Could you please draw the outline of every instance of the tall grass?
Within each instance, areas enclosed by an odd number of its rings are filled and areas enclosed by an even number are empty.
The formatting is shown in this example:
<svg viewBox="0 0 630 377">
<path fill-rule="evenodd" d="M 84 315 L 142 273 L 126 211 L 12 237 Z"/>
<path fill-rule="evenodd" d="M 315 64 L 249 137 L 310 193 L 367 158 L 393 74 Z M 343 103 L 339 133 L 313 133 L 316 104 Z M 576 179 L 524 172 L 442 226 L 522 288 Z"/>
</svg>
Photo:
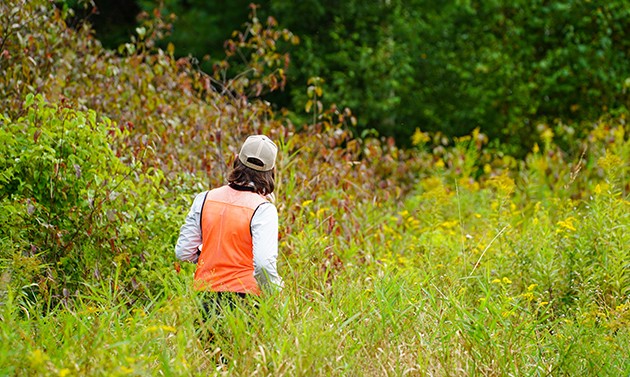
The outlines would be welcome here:
<svg viewBox="0 0 630 377">
<path fill-rule="evenodd" d="M 291 233 L 283 236 L 281 270 L 287 283 L 283 292 L 262 297 L 256 310 L 245 303 L 203 323 L 197 296 L 190 288 L 193 265 L 163 277 L 165 290 L 151 299 L 131 305 L 117 294 L 115 281 L 85 287 L 78 299 L 47 311 L 41 310 L 46 303 L 26 303 L 9 290 L 2 305 L 0 372 L 10 375 L 421 375 L 433 376 L 471 375 L 584 375 L 617 376 L 630 374 L 630 360 L 628 356 L 630 308 L 628 289 L 629 203 L 613 185 L 595 190 L 592 198 L 577 204 L 561 198 L 547 205 L 518 202 L 514 181 L 502 176 L 482 186 L 457 186 L 437 176 L 418 186 L 418 191 L 403 202 L 360 202 L 345 206 L 330 206 L 331 201 L 347 200 L 345 192 L 331 192 L 321 199 L 298 203 Z"/>
</svg>

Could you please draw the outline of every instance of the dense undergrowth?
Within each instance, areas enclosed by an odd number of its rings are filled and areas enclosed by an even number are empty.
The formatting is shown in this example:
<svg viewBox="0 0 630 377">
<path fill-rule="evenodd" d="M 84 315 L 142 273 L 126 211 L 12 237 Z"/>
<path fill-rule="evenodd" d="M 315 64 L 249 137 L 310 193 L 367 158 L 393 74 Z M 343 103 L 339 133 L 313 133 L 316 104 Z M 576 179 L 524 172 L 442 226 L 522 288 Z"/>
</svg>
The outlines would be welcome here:
<svg viewBox="0 0 630 377">
<path fill-rule="evenodd" d="M 169 27 L 150 17 L 136 39 L 116 53 L 102 49 L 86 27 L 75 30 L 65 27 L 64 13 L 44 1 L 27 1 L 16 7 L 0 4 L 1 57 L 0 174 L 0 298 L 0 373 L 8 375 L 571 375 L 627 375 L 630 371 L 626 347 L 630 340 L 630 223 L 629 178 L 630 145 L 626 118 L 604 116 L 594 121 L 588 137 L 574 141 L 568 127 L 539 125 L 540 142 L 523 161 L 489 148 L 482 132 L 454 140 L 416 130 L 413 150 L 399 150 L 390 139 L 355 139 L 343 125 L 353 121 L 351 110 L 325 106 L 316 80 L 309 89 L 314 122 L 297 128 L 256 94 L 282 89 L 284 67 L 290 60 L 269 41 L 294 38 L 289 31 L 276 29 L 273 20 L 263 25 L 253 18 L 246 30 L 229 43 L 228 59 L 209 76 L 196 70 L 190 62 L 153 47 L 151 42 Z M 267 133 L 280 144 L 277 202 L 281 223 L 280 271 L 287 285 L 282 293 L 263 297 L 257 310 L 241 306 L 201 326 L 197 298 L 190 288 L 194 265 L 174 263 L 173 248 L 180 225 L 195 192 L 223 182 L 230 157 L 248 133 Z M 231 55 L 246 57 L 252 69 L 232 79 L 223 76 Z"/>
</svg>

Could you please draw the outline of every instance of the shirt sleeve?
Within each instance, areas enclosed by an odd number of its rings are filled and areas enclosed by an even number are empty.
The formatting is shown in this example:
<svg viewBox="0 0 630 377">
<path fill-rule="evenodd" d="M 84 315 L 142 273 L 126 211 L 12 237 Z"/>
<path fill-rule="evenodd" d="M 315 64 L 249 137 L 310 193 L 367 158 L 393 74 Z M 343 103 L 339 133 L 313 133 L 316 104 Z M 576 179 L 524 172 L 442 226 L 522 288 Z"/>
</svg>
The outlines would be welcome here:
<svg viewBox="0 0 630 377">
<path fill-rule="evenodd" d="M 200 224 L 201 211 L 205 197 L 206 192 L 202 192 L 196 196 L 190 209 L 181 228 L 178 240 L 175 248 L 175 252 L 177 259 L 194 263 L 196 264 L 199 256 L 198 251 L 202 243 L 202 238 Z"/>
<path fill-rule="evenodd" d="M 278 216 L 276 207 L 271 203 L 262 203 L 256 210 L 252 218 L 251 225 L 253 247 L 254 269 L 254 276 L 261 287 L 265 289 L 281 289 L 284 285 L 282 280 L 277 271 L 278 243 Z"/>
</svg>

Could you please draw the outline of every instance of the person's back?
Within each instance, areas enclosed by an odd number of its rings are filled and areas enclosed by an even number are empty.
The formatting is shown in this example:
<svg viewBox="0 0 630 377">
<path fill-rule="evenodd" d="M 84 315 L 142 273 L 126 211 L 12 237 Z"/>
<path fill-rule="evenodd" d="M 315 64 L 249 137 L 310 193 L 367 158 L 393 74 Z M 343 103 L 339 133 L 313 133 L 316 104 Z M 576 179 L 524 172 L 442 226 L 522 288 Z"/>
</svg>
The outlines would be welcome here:
<svg viewBox="0 0 630 377">
<path fill-rule="evenodd" d="M 195 278 L 198 289 L 208 289 L 214 291 L 224 291 L 259 294 L 259 288 L 254 276 L 252 237 L 250 227 L 251 219 L 259 206 L 269 202 L 262 196 L 249 190 L 245 190 L 235 185 L 230 185 L 211 190 L 206 197 L 203 206 L 201 222 L 203 244 L 199 258 Z M 211 286 L 205 288 L 206 283 Z"/>
<path fill-rule="evenodd" d="M 198 264 L 195 274 L 195 288 L 202 291 L 225 292 L 260 295 L 262 287 L 281 288 L 283 283 L 277 272 L 276 263 L 278 250 L 278 217 L 276 207 L 267 198 L 273 194 L 275 175 L 274 171 L 277 148 L 271 140 L 260 134 L 247 139 L 234 163 L 228 178 L 229 184 L 197 195 L 182 227 L 176 247 L 176 257 L 181 260 Z"/>
</svg>

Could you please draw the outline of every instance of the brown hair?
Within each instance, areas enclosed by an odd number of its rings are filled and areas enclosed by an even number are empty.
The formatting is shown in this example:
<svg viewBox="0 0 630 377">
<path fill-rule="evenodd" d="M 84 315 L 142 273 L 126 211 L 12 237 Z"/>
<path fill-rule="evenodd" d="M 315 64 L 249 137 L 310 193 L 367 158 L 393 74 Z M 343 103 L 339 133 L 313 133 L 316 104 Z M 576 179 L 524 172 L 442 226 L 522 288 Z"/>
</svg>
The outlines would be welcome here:
<svg viewBox="0 0 630 377">
<path fill-rule="evenodd" d="M 236 184 L 248 184 L 249 182 L 253 182 L 256 188 L 256 192 L 262 195 L 267 195 L 273 193 L 275 186 L 275 168 L 268 171 L 257 171 L 246 166 L 241 162 L 239 158 L 235 158 L 233 164 L 232 169 L 228 176 L 228 182 Z"/>
</svg>

